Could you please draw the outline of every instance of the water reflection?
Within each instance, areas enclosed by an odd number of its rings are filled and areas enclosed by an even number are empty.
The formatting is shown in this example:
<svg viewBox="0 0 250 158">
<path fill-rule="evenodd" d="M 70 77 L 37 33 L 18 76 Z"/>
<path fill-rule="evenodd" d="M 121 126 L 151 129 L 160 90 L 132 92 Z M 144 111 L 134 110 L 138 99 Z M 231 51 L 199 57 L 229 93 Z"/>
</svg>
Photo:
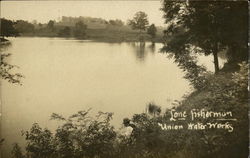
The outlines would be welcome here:
<svg viewBox="0 0 250 158">
<path fill-rule="evenodd" d="M 154 42 L 152 43 L 147 47 L 150 49 L 150 52 L 155 53 L 156 49 L 155 43 Z"/>
<path fill-rule="evenodd" d="M 135 56 L 137 60 L 137 61 L 142 62 L 144 62 L 146 59 L 149 53 L 154 54 L 156 50 L 155 44 L 153 43 L 138 42 L 135 42 L 130 44 L 132 46 L 133 50 L 134 54 L 135 52 Z"/>
</svg>

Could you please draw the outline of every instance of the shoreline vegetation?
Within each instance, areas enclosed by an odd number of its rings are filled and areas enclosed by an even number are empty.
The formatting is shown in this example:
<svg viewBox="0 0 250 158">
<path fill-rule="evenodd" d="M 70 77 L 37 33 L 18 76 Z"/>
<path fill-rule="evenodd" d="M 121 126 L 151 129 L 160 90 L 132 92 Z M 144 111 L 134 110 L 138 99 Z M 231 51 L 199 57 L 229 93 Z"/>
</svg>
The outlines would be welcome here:
<svg viewBox="0 0 250 158">
<path fill-rule="evenodd" d="M 55 21 L 51 20 L 47 23 L 42 24 L 35 21 L 30 22 L 22 20 L 18 20 L 14 21 L 6 19 L 1 19 L 2 22 L 8 30 L 5 37 L 11 36 L 36 37 L 52 37 L 73 38 L 78 39 L 91 40 L 103 42 L 138 42 L 141 38 L 146 42 L 163 42 L 162 37 L 163 39 L 163 33 L 164 27 L 156 27 L 153 23 L 152 26 L 154 27 L 152 33 L 151 25 L 147 30 L 146 26 L 141 30 L 133 27 L 129 25 L 131 24 L 126 24 L 122 21 L 117 19 L 108 21 L 100 18 L 82 17 L 65 17 L 63 16 L 60 21 Z M 5 32 L 4 30 L 1 32 Z"/>
</svg>

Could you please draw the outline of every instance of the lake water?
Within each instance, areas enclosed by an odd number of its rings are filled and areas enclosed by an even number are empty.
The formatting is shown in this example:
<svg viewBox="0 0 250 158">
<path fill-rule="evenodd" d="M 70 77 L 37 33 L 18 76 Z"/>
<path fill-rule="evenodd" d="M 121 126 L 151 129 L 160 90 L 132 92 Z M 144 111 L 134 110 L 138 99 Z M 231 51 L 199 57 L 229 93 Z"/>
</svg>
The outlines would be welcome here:
<svg viewBox="0 0 250 158">
<path fill-rule="evenodd" d="M 21 136 L 21 130 L 28 130 L 34 122 L 39 123 L 42 127 L 55 128 L 57 122 L 49 121 L 50 115 L 54 112 L 68 116 L 80 110 L 85 110 L 91 107 L 93 112 L 101 111 L 108 112 L 114 112 L 114 118 L 112 122 L 118 129 L 121 126 L 123 118 L 132 116 L 132 114 L 144 112 L 147 103 L 152 102 L 162 106 L 163 109 L 169 107 L 174 100 L 180 100 L 182 96 L 191 90 L 188 82 L 183 77 L 183 73 L 171 59 L 166 58 L 166 54 L 158 53 L 163 44 L 156 44 L 153 48 L 149 42 L 144 46 L 134 43 L 109 43 L 53 38 L 11 38 L 11 45 L 6 49 L 5 53 L 12 53 L 7 62 L 21 67 L 16 71 L 21 73 L 26 77 L 22 79 L 23 86 L 10 84 L 6 81 L 2 81 L 1 85 L 2 117 L 2 137 L 6 139 L 3 148 L 4 156 L 9 151 L 8 149 L 14 141 L 23 144 L 24 140 Z M 211 56 L 199 59 L 210 69 L 213 70 L 213 65 Z"/>
</svg>

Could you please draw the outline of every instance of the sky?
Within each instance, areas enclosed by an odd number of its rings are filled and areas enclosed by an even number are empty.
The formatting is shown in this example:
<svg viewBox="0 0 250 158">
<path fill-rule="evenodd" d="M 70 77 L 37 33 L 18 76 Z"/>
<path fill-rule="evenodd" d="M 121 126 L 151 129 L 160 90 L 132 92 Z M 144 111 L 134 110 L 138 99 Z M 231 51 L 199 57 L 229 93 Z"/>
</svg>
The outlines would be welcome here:
<svg viewBox="0 0 250 158">
<path fill-rule="evenodd" d="M 37 22 L 46 23 L 50 20 L 59 20 L 63 16 L 70 16 L 74 17 L 83 16 L 92 17 L 103 18 L 107 20 L 114 19 L 120 19 L 126 22 L 127 20 L 132 18 L 137 11 L 145 11 L 148 15 L 149 22 L 155 24 L 159 26 L 164 26 L 164 19 L 162 18 L 163 14 L 160 10 L 161 6 L 161 1 L 153 1 L 1 1 L 1 17 L 13 20 L 18 20 L 20 19 L 30 21 L 36 20 Z"/>
</svg>

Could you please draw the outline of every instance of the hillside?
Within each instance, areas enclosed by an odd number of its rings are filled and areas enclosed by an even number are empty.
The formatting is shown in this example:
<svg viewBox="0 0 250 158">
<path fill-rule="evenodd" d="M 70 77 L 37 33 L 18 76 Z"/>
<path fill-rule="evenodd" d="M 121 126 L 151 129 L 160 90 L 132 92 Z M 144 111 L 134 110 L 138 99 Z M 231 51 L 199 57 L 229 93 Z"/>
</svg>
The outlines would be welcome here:
<svg viewBox="0 0 250 158">
<path fill-rule="evenodd" d="M 63 16 L 59 21 L 53 21 L 51 20 L 47 23 L 43 24 L 35 22 L 36 23 L 30 23 L 26 21 L 20 20 L 16 21 L 15 26 L 19 32 L 20 36 L 57 37 L 61 37 L 68 38 L 76 37 L 75 28 L 78 22 L 85 28 L 81 28 L 77 31 L 83 31 L 84 37 L 81 37 L 81 39 L 84 39 L 100 41 L 114 42 L 133 41 L 138 41 L 139 37 L 139 30 L 134 30 L 124 22 L 118 19 L 108 21 L 104 19 L 100 18 L 86 17 L 81 16 L 79 17 L 67 17 Z M 154 39 L 155 42 L 162 42 L 161 40 L 163 33 L 164 27 L 157 27 L 156 37 Z M 151 37 L 148 35 L 146 30 L 140 35 L 144 37 L 145 41 L 152 41 Z"/>
</svg>

